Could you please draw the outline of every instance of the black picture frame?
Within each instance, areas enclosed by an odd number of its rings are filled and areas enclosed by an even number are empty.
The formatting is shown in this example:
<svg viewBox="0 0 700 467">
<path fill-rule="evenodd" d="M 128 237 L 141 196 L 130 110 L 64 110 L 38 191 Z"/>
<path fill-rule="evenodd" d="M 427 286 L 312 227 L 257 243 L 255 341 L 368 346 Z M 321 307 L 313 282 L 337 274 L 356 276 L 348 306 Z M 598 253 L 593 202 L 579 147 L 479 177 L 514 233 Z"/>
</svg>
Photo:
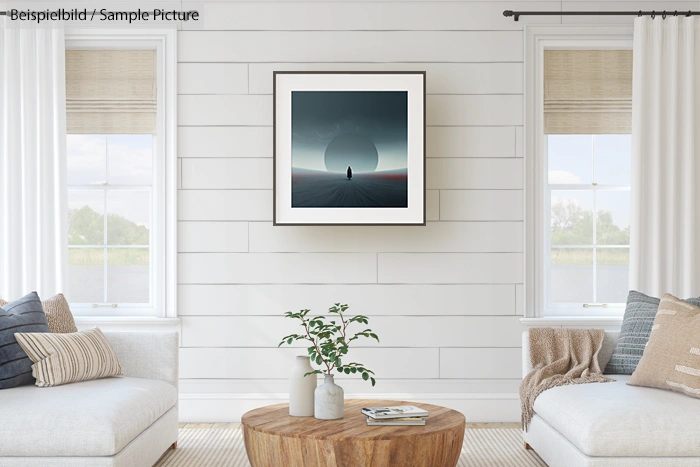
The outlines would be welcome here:
<svg viewBox="0 0 700 467">
<path fill-rule="evenodd" d="M 426 220 L 426 78 L 426 71 L 273 71 L 273 226 L 336 226 L 343 225 L 366 226 L 426 226 Z M 422 111 L 419 115 L 421 119 L 420 129 L 422 144 L 420 144 L 420 168 L 422 172 L 420 179 L 421 192 L 420 201 L 420 218 L 415 221 L 403 222 L 322 222 L 292 222 L 279 219 L 278 200 L 279 188 L 278 183 L 280 175 L 277 162 L 280 157 L 278 145 L 279 141 L 278 136 L 279 118 L 278 107 L 278 86 L 279 78 L 288 75 L 371 75 L 394 76 L 417 75 L 420 79 L 420 96 Z M 322 208 L 312 208 L 319 211 L 323 216 Z M 409 99 L 416 93 L 409 94 Z M 293 209 L 307 209 L 305 208 L 289 208 Z"/>
</svg>

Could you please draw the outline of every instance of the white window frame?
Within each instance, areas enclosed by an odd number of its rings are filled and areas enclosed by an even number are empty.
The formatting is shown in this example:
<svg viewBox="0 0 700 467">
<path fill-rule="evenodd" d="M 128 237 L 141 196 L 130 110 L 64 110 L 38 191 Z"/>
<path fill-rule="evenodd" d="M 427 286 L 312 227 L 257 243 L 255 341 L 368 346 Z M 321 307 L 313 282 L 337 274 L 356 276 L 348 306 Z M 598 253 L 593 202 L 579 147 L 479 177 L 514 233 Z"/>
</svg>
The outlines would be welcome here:
<svg viewBox="0 0 700 467">
<path fill-rule="evenodd" d="M 526 26 L 525 28 L 525 54 L 524 58 L 525 94 L 524 142 L 525 158 L 525 254 L 524 315 L 522 321 L 525 325 L 550 326 L 562 325 L 577 326 L 599 326 L 615 328 L 621 321 L 622 309 L 617 307 L 599 308 L 587 308 L 579 312 L 577 316 L 570 312 L 555 316 L 552 309 L 547 309 L 547 283 L 548 279 L 547 240 L 550 228 L 549 217 L 544 211 L 547 194 L 548 173 L 546 163 L 546 136 L 544 132 L 544 50 L 611 50 L 632 49 L 633 31 L 632 26 L 601 26 L 579 25 L 555 26 Z"/>
<path fill-rule="evenodd" d="M 78 317 L 89 317 L 90 322 L 95 322 L 95 316 L 110 319 L 126 319 L 130 323 L 139 322 L 128 317 L 177 318 L 177 152 L 176 148 L 177 126 L 177 31 L 173 29 L 107 29 L 65 28 L 66 50 L 122 49 L 127 50 L 145 49 L 157 51 L 157 91 L 156 120 L 157 136 L 154 146 L 153 212 L 154 224 L 151 228 L 151 253 L 152 263 L 151 286 L 151 305 L 143 307 L 134 306 L 114 308 L 108 307 L 94 307 L 89 304 L 71 305 L 72 312 Z"/>
</svg>

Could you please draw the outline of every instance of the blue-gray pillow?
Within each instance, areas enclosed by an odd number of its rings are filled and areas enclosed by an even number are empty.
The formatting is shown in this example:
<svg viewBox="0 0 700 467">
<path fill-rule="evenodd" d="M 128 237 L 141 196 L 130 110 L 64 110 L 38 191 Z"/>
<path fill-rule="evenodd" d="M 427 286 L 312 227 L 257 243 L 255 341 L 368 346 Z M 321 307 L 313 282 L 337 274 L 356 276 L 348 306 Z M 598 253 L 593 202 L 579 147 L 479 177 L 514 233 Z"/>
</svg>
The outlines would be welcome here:
<svg viewBox="0 0 700 467">
<path fill-rule="evenodd" d="M 629 293 L 619 338 L 610 360 L 606 366 L 604 373 L 630 375 L 634 372 L 642 356 L 650 335 L 653 324 L 660 302 L 659 298 L 651 297 L 639 292 L 631 290 Z M 685 299 L 685 301 L 696 306 L 700 306 L 700 297 Z"/>
<path fill-rule="evenodd" d="M 6 389 L 24 385 L 33 384 L 35 380 L 32 375 L 32 361 L 18 343 L 14 334 L 20 332 L 33 332 L 46 333 L 50 332 L 45 314 L 39 296 L 35 291 L 17 300 L 6 304 L 0 307 L 0 389 Z"/>
</svg>

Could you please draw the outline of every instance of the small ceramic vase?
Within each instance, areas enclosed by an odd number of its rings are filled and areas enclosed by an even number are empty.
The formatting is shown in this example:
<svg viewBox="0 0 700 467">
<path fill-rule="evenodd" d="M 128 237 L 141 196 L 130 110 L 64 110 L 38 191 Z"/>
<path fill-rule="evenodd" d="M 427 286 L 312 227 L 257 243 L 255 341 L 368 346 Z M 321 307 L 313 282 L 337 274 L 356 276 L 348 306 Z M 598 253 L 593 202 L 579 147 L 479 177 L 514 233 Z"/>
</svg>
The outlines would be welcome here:
<svg viewBox="0 0 700 467">
<path fill-rule="evenodd" d="M 292 370 L 290 378 L 289 416 L 308 417 L 314 416 L 314 392 L 317 386 L 317 375 L 304 376 L 305 374 L 313 371 L 310 362 L 310 356 L 297 356 L 295 365 Z"/>
<path fill-rule="evenodd" d="M 316 388 L 315 393 L 314 415 L 316 419 L 329 420 L 341 419 L 344 415 L 344 390 L 339 386 L 334 383 L 334 375 L 325 374 L 324 382 Z"/>
</svg>

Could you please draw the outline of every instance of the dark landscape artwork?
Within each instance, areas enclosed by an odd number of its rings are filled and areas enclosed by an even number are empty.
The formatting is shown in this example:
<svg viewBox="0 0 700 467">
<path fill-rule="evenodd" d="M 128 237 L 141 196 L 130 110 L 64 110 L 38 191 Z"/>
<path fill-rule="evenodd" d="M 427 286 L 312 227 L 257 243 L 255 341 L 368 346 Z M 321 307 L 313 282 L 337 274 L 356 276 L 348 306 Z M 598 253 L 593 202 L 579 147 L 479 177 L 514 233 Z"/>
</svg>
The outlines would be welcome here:
<svg viewBox="0 0 700 467">
<path fill-rule="evenodd" d="M 408 208 L 408 91 L 291 91 L 291 157 L 292 173 L 291 202 L 293 208 Z"/>
</svg>

